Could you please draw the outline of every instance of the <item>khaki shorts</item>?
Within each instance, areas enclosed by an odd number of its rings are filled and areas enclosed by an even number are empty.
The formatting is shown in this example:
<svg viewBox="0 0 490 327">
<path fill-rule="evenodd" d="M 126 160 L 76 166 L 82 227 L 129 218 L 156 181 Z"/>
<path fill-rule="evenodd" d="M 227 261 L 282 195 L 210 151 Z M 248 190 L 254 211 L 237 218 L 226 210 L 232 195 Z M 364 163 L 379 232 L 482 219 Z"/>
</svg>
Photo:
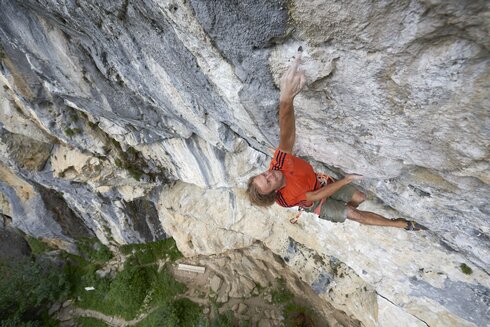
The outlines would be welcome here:
<svg viewBox="0 0 490 327">
<path fill-rule="evenodd" d="M 334 222 L 344 222 L 347 217 L 347 203 L 350 202 L 354 194 L 357 190 L 354 186 L 350 185 L 346 185 L 336 192 L 324 202 L 320 212 L 319 218 Z M 317 208 L 321 201 L 315 201 L 313 205 L 309 208 L 305 208 L 305 211 L 309 212 L 313 212 Z"/>
</svg>

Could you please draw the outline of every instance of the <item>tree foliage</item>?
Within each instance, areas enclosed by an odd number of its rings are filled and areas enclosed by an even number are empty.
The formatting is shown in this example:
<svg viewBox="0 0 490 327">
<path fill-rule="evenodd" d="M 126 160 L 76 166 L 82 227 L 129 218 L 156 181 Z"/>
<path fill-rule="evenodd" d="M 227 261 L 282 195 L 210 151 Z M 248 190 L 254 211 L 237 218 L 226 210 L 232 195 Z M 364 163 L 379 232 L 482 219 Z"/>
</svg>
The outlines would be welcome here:
<svg viewBox="0 0 490 327">
<path fill-rule="evenodd" d="M 29 321 L 35 325 L 35 321 L 42 320 L 41 314 L 44 309 L 45 312 L 47 306 L 58 300 L 67 296 L 69 291 L 69 284 L 61 267 L 47 259 L 40 258 L 36 259 L 25 257 L 17 260 L 7 261 L 0 262 L 0 318 L 3 322 L 2 325 L 8 325 L 7 321 L 14 322 L 22 322 L 29 325 Z"/>
</svg>

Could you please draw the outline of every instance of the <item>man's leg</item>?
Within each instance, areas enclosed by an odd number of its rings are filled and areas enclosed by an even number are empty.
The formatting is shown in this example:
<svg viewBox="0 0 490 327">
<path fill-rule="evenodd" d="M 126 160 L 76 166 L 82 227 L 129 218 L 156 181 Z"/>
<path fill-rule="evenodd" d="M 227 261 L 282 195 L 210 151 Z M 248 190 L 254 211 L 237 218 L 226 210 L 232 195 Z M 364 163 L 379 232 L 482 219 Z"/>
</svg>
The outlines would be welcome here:
<svg viewBox="0 0 490 327">
<path fill-rule="evenodd" d="M 407 221 L 401 220 L 391 220 L 384 217 L 378 214 L 372 212 L 364 211 L 359 210 L 351 206 L 347 206 L 347 219 L 353 220 L 362 224 L 370 225 L 383 226 L 387 226 L 401 228 L 406 228 L 408 224 Z"/>
<path fill-rule="evenodd" d="M 342 201 L 355 208 L 357 208 L 360 204 L 366 200 L 366 196 L 363 192 L 359 191 L 352 185 L 346 185 L 332 195 L 331 198 L 333 199 Z"/>
<path fill-rule="evenodd" d="M 349 200 L 348 205 L 353 207 L 356 208 L 363 202 L 366 200 L 366 196 L 363 192 L 356 190 L 352 196 L 350 202 Z"/>
</svg>

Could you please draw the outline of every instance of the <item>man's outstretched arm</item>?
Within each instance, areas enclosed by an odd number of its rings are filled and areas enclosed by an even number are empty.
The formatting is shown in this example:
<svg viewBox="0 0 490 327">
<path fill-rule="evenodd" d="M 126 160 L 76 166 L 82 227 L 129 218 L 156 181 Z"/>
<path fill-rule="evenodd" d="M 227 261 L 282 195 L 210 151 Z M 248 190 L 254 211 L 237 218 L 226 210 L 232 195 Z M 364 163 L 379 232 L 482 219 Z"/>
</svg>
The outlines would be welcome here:
<svg viewBox="0 0 490 327">
<path fill-rule="evenodd" d="M 279 118 L 280 136 L 279 149 L 284 152 L 291 153 L 295 142 L 295 118 L 293 104 L 294 98 L 302 89 L 305 83 L 305 76 L 303 72 L 298 69 L 301 59 L 302 49 L 300 47 L 294 61 L 282 77 L 280 83 L 280 90 Z"/>
</svg>

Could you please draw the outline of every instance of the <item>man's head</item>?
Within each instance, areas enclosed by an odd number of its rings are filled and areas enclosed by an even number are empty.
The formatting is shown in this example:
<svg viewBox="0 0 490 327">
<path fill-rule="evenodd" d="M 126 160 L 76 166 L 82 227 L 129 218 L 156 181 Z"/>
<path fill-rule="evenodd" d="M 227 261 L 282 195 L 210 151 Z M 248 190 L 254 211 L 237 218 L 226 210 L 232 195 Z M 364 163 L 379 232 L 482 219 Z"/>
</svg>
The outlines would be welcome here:
<svg viewBox="0 0 490 327">
<path fill-rule="evenodd" d="M 275 200 L 275 195 L 277 190 L 283 186 L 284 176 L 282 172 L 277 170 L 268 170 L 258 175 L 251 177 L 248 182 L 247 193 L 251 202 L 256 205 L 261 206 L 269 206 L 273 204 Z"/>
</svg>

